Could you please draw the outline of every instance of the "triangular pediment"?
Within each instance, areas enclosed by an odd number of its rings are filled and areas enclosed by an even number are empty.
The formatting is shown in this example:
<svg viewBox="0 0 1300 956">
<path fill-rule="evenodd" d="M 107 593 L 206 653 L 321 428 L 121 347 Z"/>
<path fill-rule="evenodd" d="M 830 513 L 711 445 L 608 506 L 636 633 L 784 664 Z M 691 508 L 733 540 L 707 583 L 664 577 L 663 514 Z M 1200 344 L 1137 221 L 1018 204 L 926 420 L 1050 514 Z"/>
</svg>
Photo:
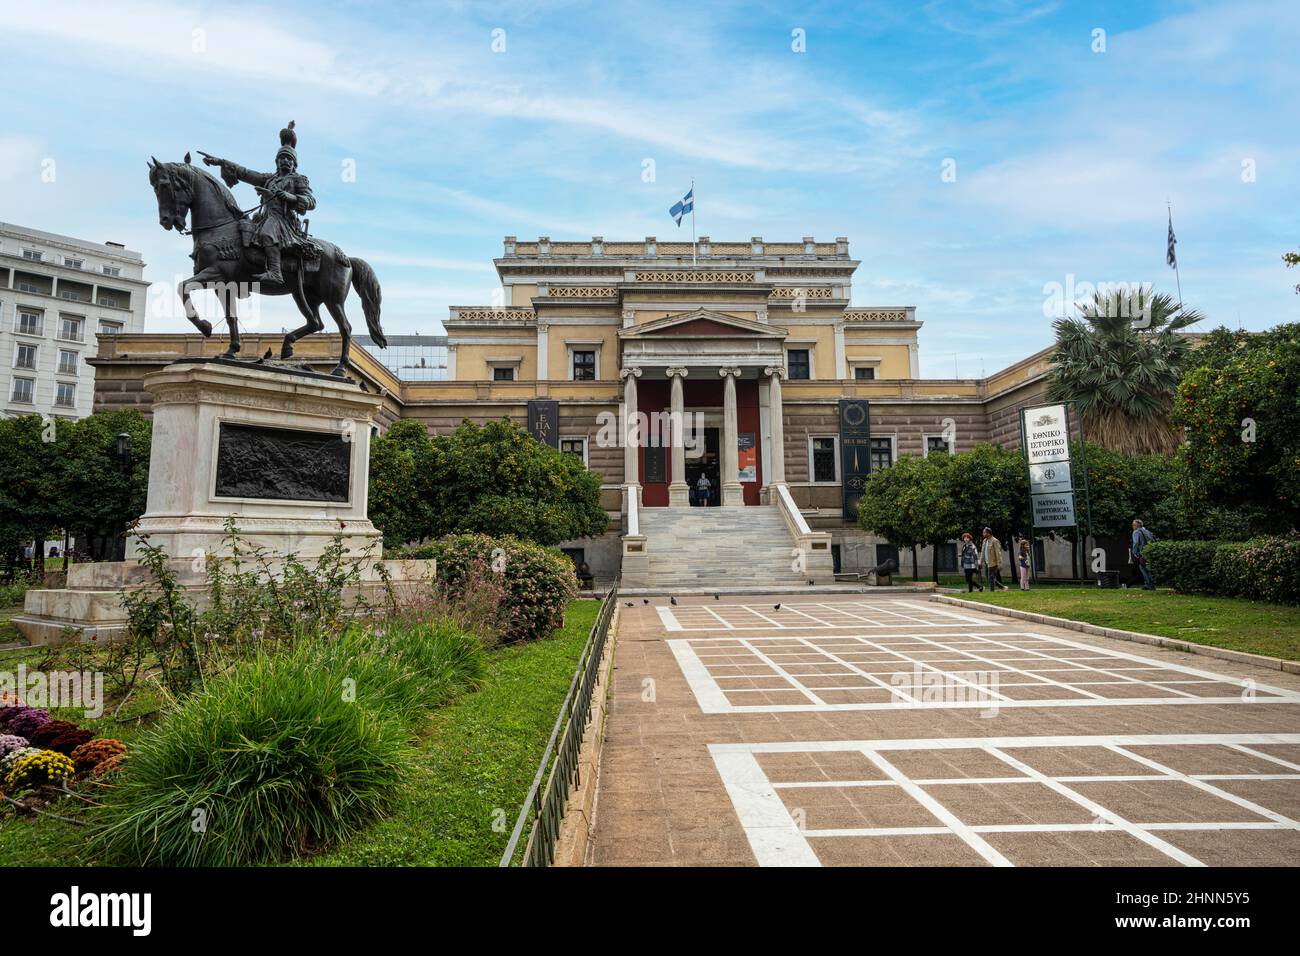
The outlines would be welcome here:
<svg viewBox="0 0 1300 956">
<path fill-rule="evenodd" d="M 698 309 L 689 312 L 674 314 L 640 325 L 621 329 L 618 336 L 625 339 L 658 338 L 695 338 L 750 337 L 777 339 L 784 339 L 788 330 L 724 313 L 705 309 Z"/>
</svg>

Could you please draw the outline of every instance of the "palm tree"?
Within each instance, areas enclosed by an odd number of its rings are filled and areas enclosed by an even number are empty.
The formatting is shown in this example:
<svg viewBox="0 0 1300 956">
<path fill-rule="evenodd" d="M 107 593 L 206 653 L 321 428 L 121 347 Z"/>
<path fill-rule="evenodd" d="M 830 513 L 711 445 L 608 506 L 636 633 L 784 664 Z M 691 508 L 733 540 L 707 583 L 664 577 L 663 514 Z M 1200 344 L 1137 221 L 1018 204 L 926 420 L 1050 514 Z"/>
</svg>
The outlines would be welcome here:
<svg viewBox="0 0 1300 956">
<path fill-rule="evenodd" d="M 1080 318 L 1055 320 L 1056 344 L 1047 395 L 1053 401 L 1075 401 L 1083 414 L 1085 438 L 1124 454 L 1171 453 L 1182 443 L 1182 434 L 1168 422 L 1174 399 L 1192 345 L 1183 331 L 1203 318 L 1199 312 L 1177 303 L 1168 294 L 1143 295 L 1137 290 L 1097 291 L 1091 301 L 1079 306 Z"/>
</svg>

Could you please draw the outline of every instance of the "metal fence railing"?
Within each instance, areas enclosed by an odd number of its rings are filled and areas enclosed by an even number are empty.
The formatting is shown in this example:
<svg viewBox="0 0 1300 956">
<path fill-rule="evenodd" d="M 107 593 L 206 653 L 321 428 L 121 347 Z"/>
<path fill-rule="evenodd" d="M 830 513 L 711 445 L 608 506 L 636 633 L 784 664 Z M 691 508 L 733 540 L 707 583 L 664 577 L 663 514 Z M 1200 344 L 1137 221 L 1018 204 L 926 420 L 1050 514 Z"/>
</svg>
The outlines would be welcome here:
<svg viewBox="0 0 1300 956">
<path fill-rule="evenodd" d="M 526 866 L 548 866 L 553 862 L 555 847 L 571 787 L 577 782 L 581 747 L 610 625 L 617 604 L 618 586 L 616 581 L 605 595 L 596 620 L 592 628 L 528 794 L 518 816 L 499 865 L 504 868 L 513 865 L 518 845 L 531 818 L 532 825 L 519 865 Z"/>
</svg>

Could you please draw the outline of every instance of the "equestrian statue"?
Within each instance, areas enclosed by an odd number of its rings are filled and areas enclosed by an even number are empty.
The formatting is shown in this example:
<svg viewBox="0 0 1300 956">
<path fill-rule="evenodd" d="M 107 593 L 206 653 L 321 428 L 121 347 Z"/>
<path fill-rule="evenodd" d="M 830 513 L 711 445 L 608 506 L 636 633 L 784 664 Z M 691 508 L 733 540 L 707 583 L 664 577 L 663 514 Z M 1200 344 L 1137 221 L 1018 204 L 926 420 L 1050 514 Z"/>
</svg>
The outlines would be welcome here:
<svg viewBox="0 0 1300 956">
<path fill-rule="evenodd" d="M 229 344 L 221 358 L 235 360 L 241 346 L 235 303 L 253 293 L 292 296 L 306 324 L 285 334 L 279 359 L 290 359 L 294 341 L 325 328 L 318 311 L 323 304 L 337 324 L 342 340 L 341 356 L 331 375 L 344 376 L 349 357 L 352 331 L 343 307 L 350 286 L 357 291 L 372 340 L 383 349 L 387 343 L 380 324 L 381 289 L 373 268 L 362 259 L 350 257 L 335 245 L 308 235 L 308 222 L 299 217 L 316 207 L 308 178 L 297 171 L 297 137 L 292 120 L 281 132 L 274 172 L 259 172 L 200 151 L 204 164 L 220 167 L 221 181 L 191 163 L 189 153 L 180 163 L 161 163 L 151 157 L 149 178 L 158 200 L 160 225 L 192 236 L 195 274 L 181 284 L 180 295 L 187 317 L 206 338 L 212 334 L 212 324 L 199 316 L 190 299 L 192 290 L 213 290 L 221 303 L 229 329 Z M 262 200 L 250 218 L 229 190 L 240 181 L 254 186 Z"/>
</svg>

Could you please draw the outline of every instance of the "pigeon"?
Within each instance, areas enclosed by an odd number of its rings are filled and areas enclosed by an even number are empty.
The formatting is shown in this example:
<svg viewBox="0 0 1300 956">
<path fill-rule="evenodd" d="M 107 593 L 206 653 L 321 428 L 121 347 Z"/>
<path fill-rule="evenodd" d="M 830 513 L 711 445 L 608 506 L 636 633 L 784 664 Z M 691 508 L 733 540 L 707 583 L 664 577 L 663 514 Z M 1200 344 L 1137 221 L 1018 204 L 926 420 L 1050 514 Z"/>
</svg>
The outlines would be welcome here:
<svg viewBox="0 0 1300 956">
<path fill-rule="evenodd" d="M 643 604 L 647 605 L 650 603 L 648 599 L 649 598 L 643 598 Z"/>
<path fill-rule="evenodd" d="M 625 606 L 630 608 L 634 606 L 632 602 L 627 602 L 626 601 Z"/>
<path fill-rule="evenodd" d="M 713 596 L 715 601 L 719 600 L 719 595 L 715 593 Z"/>
<path fill-rule="evenodd" d="M 779 610 L 781 609 L 781 605 L 782 604 L 778 603 L 774 605 L 774 610 L 780 611 Z"/>
<path fill-rule="evenodd" d="M 677 601 L 675 597 L 676 596 L 670 596 L 670 603 L 671 605 L 676 606 L 678 602 Z"/>
</svg>

